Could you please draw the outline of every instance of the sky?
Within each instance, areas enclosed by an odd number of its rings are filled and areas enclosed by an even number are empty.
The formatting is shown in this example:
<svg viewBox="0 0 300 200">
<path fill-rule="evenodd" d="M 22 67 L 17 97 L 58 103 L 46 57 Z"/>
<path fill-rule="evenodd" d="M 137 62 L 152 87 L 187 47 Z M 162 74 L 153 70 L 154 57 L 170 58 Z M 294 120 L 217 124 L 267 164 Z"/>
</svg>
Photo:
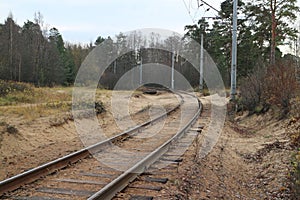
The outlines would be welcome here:
<svg viewBox="0 0 300 200">
<path fill-rule="evenodd" d="M 211 10 L 207 12 L 208 6 L 202 6 L 197 10 L 197 0 L 59 0 L 2 0 L 0 4 L 0 23 L 3 23 L 11 12 L 15 21 L 21 26 L 28 20 L 34 21 L 34 13 L 39 12 L 43 15 L 45 25 L 49 28 L 56 27 L 63 36 L 64 40 L 74 43 L 87 43 L 94 42 L 98 36 L 106 37 L 113 36 L 121 32 L 126 32 L 138 29 L 147 28 L 163 28 L 183 34 L 185 25 L 193 24 L 198 19 L 204 16 L 208 17 L 215 16 L 217 13 Z M 219 9 L 221 0 L 205 0 L 217 9 Z"/>
<path fill-rule="evenodd" d="M 63 36 L 64 40 L 73 43 L 87 43 L 94 42 L 99 35 L 103 37 L 114 36 L 121 32 L 126 32 L 138 29 L 147 28 L 162 28 L 184 34 L 184 26 L 192 24 L 202 17 L 214 17 L 217 13 L 211 9 L 207 12 L 208 6 L 204 5 L 197 9 L 197 0 L 58 0 L 1 0 L 0 7 L 0 23 L 3 23 L 11 12 L 15 21 L 21 26 L 28 20 L 34 21 L 34 13 L 39 12 L 43 15 L 45 25 L 49 28 L 56 27 Z M 218 10 L 220 9 L 220 3 L 225 0 L 204 0 Z M 298 4 L 300 7 L 300 0 L 298 0 Z"/>
</svg>

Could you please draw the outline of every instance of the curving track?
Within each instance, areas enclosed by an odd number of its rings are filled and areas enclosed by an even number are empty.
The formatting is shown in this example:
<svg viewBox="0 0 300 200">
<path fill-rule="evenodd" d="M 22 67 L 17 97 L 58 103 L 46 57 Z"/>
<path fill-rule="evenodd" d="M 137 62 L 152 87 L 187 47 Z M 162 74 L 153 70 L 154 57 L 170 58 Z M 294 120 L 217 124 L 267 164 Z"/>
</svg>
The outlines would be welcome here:
<svg viewBox="0 0 300 200">
<path fill-rule="evenodd" d="M 161 115 L 154 119 L 105 141 L 51 162 L 24 173 L 0 182 L 0 190 L 1 198 L 10 199 L 39 199 L 43 200 L 52 199 L 110 199 L 125 188 L 140 174 L 151 168 L 158 168 L 156 162 L 177 143 L 179 138 L 184 138 L 184 134 L 199 117 L 201 110 L 201 105 L 197 98 L 189 94 L 181 92 L 180 95 L 182 99 L 180 104 L 168 112 L 168 115 Z M 31 184 L 24 185 L 26 182 Z M 14 192 L 8 192 L 14 190 Z"/>
</svg>

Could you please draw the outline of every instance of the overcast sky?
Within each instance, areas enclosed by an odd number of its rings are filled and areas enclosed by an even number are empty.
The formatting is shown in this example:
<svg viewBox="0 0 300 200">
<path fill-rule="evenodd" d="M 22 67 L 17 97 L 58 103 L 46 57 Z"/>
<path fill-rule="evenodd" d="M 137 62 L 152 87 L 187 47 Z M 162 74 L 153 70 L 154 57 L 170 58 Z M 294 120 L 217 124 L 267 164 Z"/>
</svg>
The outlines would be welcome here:
<svg viewBox="0 0 300 200">
<path fill-rule="evenodd" d="M 93 42 L 100 35 L 104 37 L 113 36 L 121 32 L 125 32 L 137 29 L 146 28 L 162 28 L 184 34 L 184 25 L 193 24 L 193 20 L 196 20 L 204 16 L 214 16 L 217 14 L 211 9 L 207 13 L 208 6 L 203 6 L 197 9 L 197 0 L 58 0 L 1 0 L 0 7 L 0 22 L 3 23 L 11 11 L 18 24 L 22 26 L 26 20 L 33 20 L 35 12 L 40 12 L 44 17 L 45 24 L 49 24 L 49 28 L 56 27 L 62 34 L 66 41 L 86 43 Z M 219 10 L 220 4 L 223 0 L 204 0 Z"/>
<path fill-rule="evenodd" d="M 22 26 L 26 20 L 33 20 L 35 12 L 41 12 L 44 18 L 45 24 L 49 24 L 49 28 L 56 27 L 62 34 L 65 40 L 72 42 L 80 42 L 85 43 L 94 42 L 96 38 L 100 35 L 104 37 L 113 36 L 121 32 L 125 32 L 137 29 L 146 28 L 162 28 L 171 30 L 180 33 L 184 33 L 184 25 L 193 24 L 193 19 L 198 19 L 203 16 L 215 16 L 217 12 L 207 11 L 208 7 L 204 5 L 197 11 L 197 0 L 58 0 L 2 0 L 0 4 L 0 22 L 3 23 L 11 11 L 18 24 Z M 219 9 L 221 0 L 207 0 L 210 4 Z"/>
</svg>

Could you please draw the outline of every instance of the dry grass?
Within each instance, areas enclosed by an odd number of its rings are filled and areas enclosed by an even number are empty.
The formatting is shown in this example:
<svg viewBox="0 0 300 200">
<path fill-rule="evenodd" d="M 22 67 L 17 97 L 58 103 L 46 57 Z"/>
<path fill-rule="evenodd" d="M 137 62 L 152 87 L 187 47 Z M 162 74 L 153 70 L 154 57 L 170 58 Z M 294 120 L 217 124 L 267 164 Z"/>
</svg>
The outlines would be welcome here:
<svg viewBox="0 0 300 200">
<path fill-rule="evenodd" d="M 17 91 L 11 92 L 5 96 L 0 98 L 0 116 L 6 117 L 10 115 L 21 118 L 27 121 L 32 121 L 38 118 L 43 117 L 52 116 L 56 116 L 62 113 L 70 112 L 72 108 L 72 96 L 73 88 L 69 87 L 61 88 L 63 87 L 52 88 L 44 87 L 42 88 L 32 88 L 29 94 L 28 91 L 22 92 Z M 97 102 L 101 99 L 111 97 L 112 91 L 105 90 L 101 89 L 97 89 L 96 94 L 96 98 Z"/>
<path fill-rule="evenodd" d="M 10 116 L 19 117 L 29 122 L 41 117 L 53 116 L 57 116 L 61 114 L 66 112 L 70 112 L 72 108 L 72 97 L 73 87 L 59 87 L 51 88 L 47 87 L 37 88 L 32 87 L 30 90 L 22 91 L 12 91 L 8 93 L 4 96 L 0 97 L 0 116 L 6 117 Z M 102 102 L 109 100 L 111 98 L 113 91 L 109 90 L 101 89 L 97 89 L 94 102 L 99 102 L 103 108 Z M 133 91 L 132 96 L 142 94 L 142 91 Z M 121 91 L 126 93 L 130 94 L 130 91 Z"/>
<path fill-rule="evenodd" d="M 0 97 L 0 106 L 18 105 L 23 104 L 37 104 L 54 102 L 63 101 L 71 101 L 72 99 L 72 88 L 33 88 L 32 90 L 20 91 L 13 91 L 4 96 Z"/>
<path fill-rule="evenodd" d="M 63 112 L 70 111 L 72 106 L 72 88 L 33 88 L 32 86 L 31 90 L 19 91 L 13 91 L 13 90 L 0 98 L 0 115 L 7 117 L 7 116 L 11 115 L 21 117 L 27 121 L 31 121 L 38 118 L 57 114 Z"/>
<path fill-rule="evenodd" d="M 72 106 L 71 102 L 61 102 L 57 103 L 54 103 L 40 104 L 16 107 L 6 107 L 1 109 L 1 114 L 6 116 L 9 115 L 14 115 L 18 117 L 21 117 L 27 121 L 33 121 L 33 120 L 38 118 L 43 117 L 54 115 L 62 112 L 66 112 L 71 110 L 71 106 Z"/>
<path fill-rule="evenodd" d="M 72 88 L 70 87 L 66 88 L 35 88 L 34 93 L 34 97 L 33 103 L 50 103 L 64 101 L 72 101 Z"/>
</svg>

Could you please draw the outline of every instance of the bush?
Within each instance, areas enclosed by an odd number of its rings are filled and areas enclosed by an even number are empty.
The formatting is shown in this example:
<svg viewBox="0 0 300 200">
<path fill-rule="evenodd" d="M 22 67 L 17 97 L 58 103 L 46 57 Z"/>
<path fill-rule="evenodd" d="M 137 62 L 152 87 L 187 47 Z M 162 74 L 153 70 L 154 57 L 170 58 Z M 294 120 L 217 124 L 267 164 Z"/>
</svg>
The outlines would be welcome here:
<svg viewBox="0 0 300 200">
<path fill-rule="evenodd" d="M 25 83 L 9 81 L 0 80 L 0 97 L 2 97 L 15 92 L 31 92 L 33 90 L 33 86 L 27 83 Z"/>
<path fill-rule="evenodd" d="M 243 107 L 252 113 L 256 112 L 258 108 L 258 107 L 262 107 L 263 103 L 264 105 L 265 103 L 262 96 L 263 92 L 263 85 L 265 74 L 265 70 L 264 70 L 260 68 L 243 80 L 240 88 L 241 98 L 239 102 Z"/>
<path fill-rule="evenodd" d="M 291 106 L 290 100 L 295 96 L 298 89 L 298 83 L 296 79 L 295 72 L 295 67 L 292 62 L 283 62 L 275 65 L 269 66 L 264 69 L 257 70 L 243 81 L 240 88 L 241 94 L 241 104 L 248 110 L 252 113 L 262 113 L 267 111 L 271 105 L 279 108 L 280 112 L 280 118 L 285 117 L 290 110 Z"/>
<path fill-rule="evenodd" d="M 10 134 L 17 134 L 19 132 L 17 128 L 14 126 L 7 123 L 3 121 L 1 121 L 0 124 L 0 126 L 4 127 L 3 131 L 2 129 L 2 133 L 5 133 L 6 132 Z"/>
<path fill-rule="evenodd" d="M 267 70 L 265 86 L 264 93 L 265 98 L 268 104 L 273 105 L 274 105 L 280 108 L 282 112 L 282 116 L 286 116 L 286 115 L 289 111 L 291 107 L 290 100 L 295 97 L 297 89 L 298 89 L 298 83 L 296 79 L 295 72 L 295 67 L 292 62 L 287 62 L 285 63 L 279 63 L 278 65 L 274 66 L 270 66 Z"/>
</svg>

